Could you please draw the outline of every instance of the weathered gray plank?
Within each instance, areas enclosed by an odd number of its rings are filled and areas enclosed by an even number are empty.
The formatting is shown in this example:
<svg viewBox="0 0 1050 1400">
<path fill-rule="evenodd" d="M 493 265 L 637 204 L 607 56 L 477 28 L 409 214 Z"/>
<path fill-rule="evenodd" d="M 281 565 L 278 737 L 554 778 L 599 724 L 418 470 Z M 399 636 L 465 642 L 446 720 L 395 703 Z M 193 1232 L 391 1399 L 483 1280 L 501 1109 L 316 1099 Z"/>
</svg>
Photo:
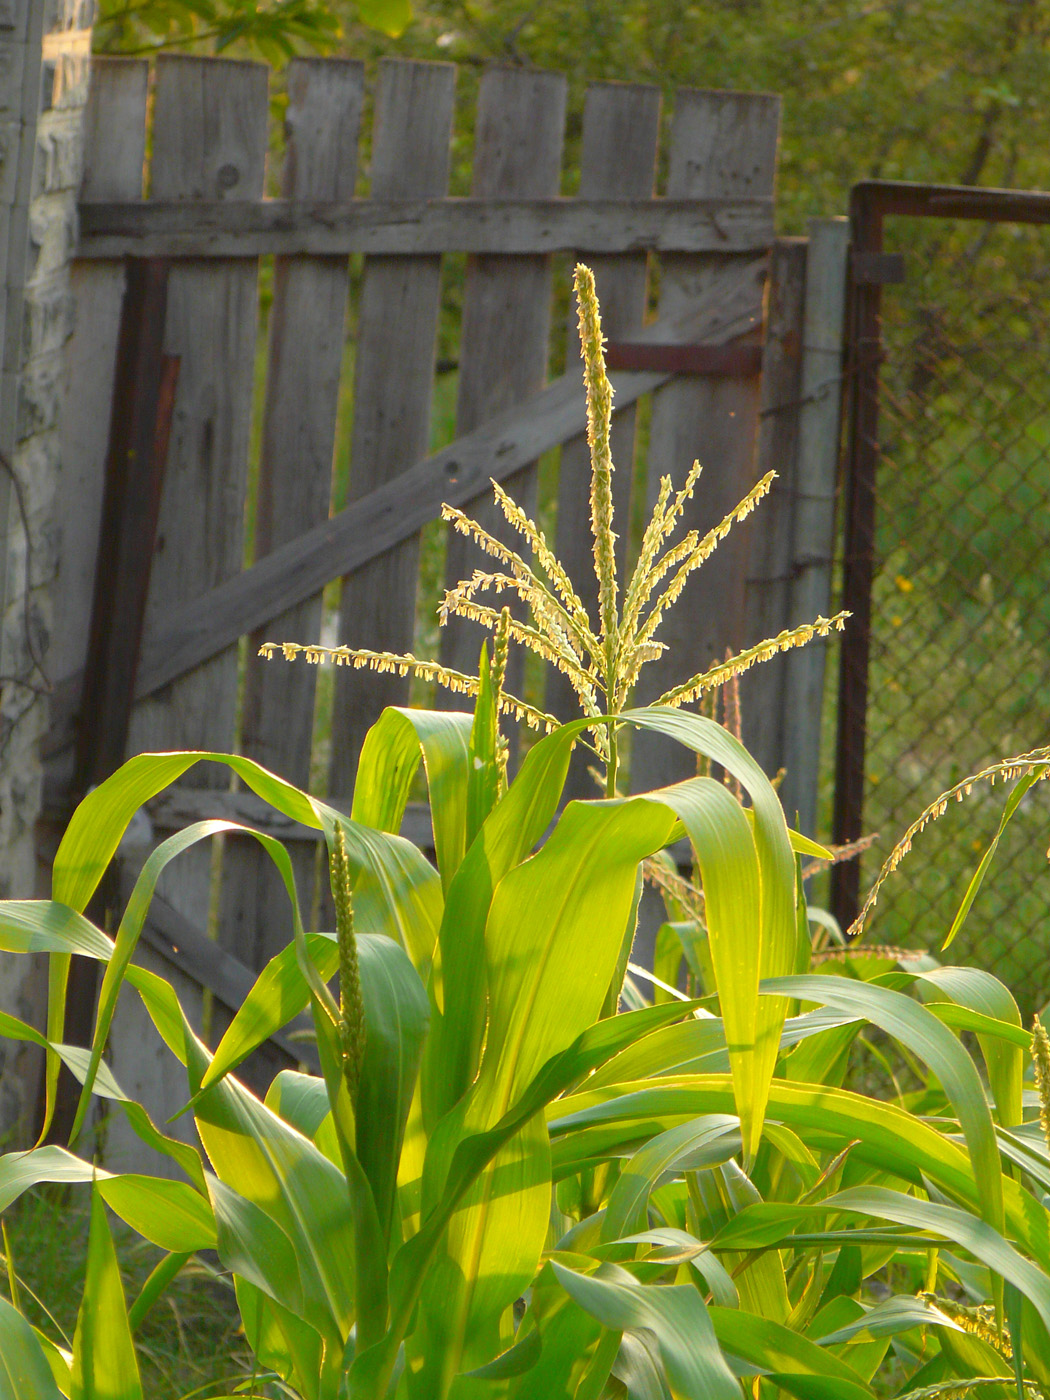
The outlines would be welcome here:
<svg viewBox="0 0 1050 1400">
<path fill-rule="evenodd" d="M 257 314 L 255 265 L 243 262 L 184 265 L 173 270 L 169 287 L 166 350 L 182 359 L 145 627 L 146 638 L 154 634 L 166 607 L 191 600 L 240 570 Z M 260 65 L 221 60 L 163 56 L 156 66 L 151 188 L 157 198 L 261 197 L 268 125 L 267 70 Z M 234 739 L 237 692 L 237 649 L 231 646 L 153 697 L 135 705 L 128 751 L 184 748 L 230 749 Z M 161 879 L 160 894 L 197 927 L 207 927 L 211 887 L 211 851 L 200 846 L 183 855 L 174 870 Z M 179 1105 L 163 1098 L 170 1089 L 141 1078 L 133 1040 L 124 1056 L 124 1087 L 162 1119 Z M 190 787 L 227 786 L 228 773 L 202 765 L 187 776 Z M 190 982 L 178 986 L 192 1020 L 200 1017 L 200 999 Z"/>
<path fill-rule="evenodd" d="M 774 245 L 771 258 L 762 372 L 762 403 L 756 477 L 772 470 L 778 474 L 771 491 L 749 520 L 750 550 L 742 641 L 748 645 L 777 633 L 788 625 L 793 517 L 795 499 L 802 362 L 802 331 L 806 268 L 806 245 L 803 239 L 780 239 Z M 744 741 L 766 772 L 772 775 L 784 764 L 783 742 L 785 655 L 763 662 L 740 680 Z"/>
<path fill-rule="evenodd" d="M 758 379 L 693 379 L 673 382 L 654 398 L 648 464 L 650 495 L 655 497 L 659 476 L 667 474 L 680 483 L 693 460 L 698 457 L 705 469 L 682 525 L 707 530 L 730 510 L 754 482 L 755 448 L 760 389 Z M 773 195 L 780 102 L 775 96 L 687 90 L 676 95 L 667 190 L 669 197 L 749 195 Z M 638 696 L 647 700 L 724 656 L 727 646 L 742 646 L 744 585 L 747 560 L 746 533 L 738 528 L 719 548 L 664 621 L 659 637 L 671 650 L 643 673 Z M 729 260 L 713 255 L 673 255 L 662 260 L 661 311 L 675 312 L 718 282 L 749 278 L 756 289 L 764 278 L 766 260 Z M 691 756 L 664 741 L 640 733 L 634 741 L 631 784 L 640 791 L 675 781 L 694 771 Z"/>
<path fill-rule="evenodd" d="M 276 259 L 269 325 L 269 354 L 256 509 L 255 558 L 262 557 L 328 517 L 349 276 L 347 258 L 280 258 Z M 287 70 L 287 141 L 282 191 L 287 199 L 351 199 L 356 181 L 358 136 L 363 95 L 363 65 L 342 60 L 294 59 Z M 248 648 L 239 750 L 299 786 L 308 785 L 312 747 L 316 671 L 313 667 L 267 666 L 256 655 L 260 634 Z M 230 838 L 224 857 L 221 921 L 225 946 L 247 966 L 258 969 L 290 938 L 286 899 L 275 866 L 254 840 Z M 315 641 L 321 633 L 321 597 L 317 595 L 289 609 L 272 623 L 283 636 Z M 299 851 L 293 858 L 298 889 L 305 908 L 312 906 L 313 853 Z"/>
<path fill-rule="evenodd" d="M 373 257 L 366 261 L 361 286 L 355 366 L 354 411 L 350 465 L 350 500 L 358 501 L 382 485 L 397 481 L 407 466 L 423 458 L 428 448 L 436 334 L 440 307 L 441 257 L 411 260 Z M 388 60 L 380 66 L 371 167 L 372 194 L 384 198 L 418 198 L 444 194 L 448 182 L 455 74 L 453 66 Z M 418 539 L 413 533 L 343 582 L 339 639 L 351 646 L 401 651 L 412 648 L 418 566 Z M 337 675 L 333 710 L 330 790 L 351 792 L 360 747 L 368 729 L 385 705 L 406 703 L 408 683 L 390 675 L 345 671 Z"/>
<path fill-rule="evenodd" d="M 222 791 L 189 789 L 177 784 L 147 804 L 146 810 L 156 833 L 166 833 L 183 829 L 193 822 L 212 818 L 241 822 L 285 842 L 307 842 L 315 844 L 323 838 L 318 830 L 296 822 L 279 812 L 250 790 Z M 424 803 L 408 803 L 400 834 L 420 848 L 433 850 L 433 839 L 428 806 Z M 325 797 L 326 804 L 348 815 L 352 805 L 352 796 Z"/>
<path fill-rule="evenodd" d="M 660 121 L 660 93 L 657 87 L 603 82 L 589 87 L 585 101 L 580 171 L 580 197 L 627 200 L 653 194 Z M 560 461 L 556 551 L 593 619 L 597 620 L 597 585 L 594 573 L 590 524 L 590 458 L 585 436 L 576 437 L 563 446 Z M 581 248 L 578 255 L 592 268 L 601 305 L 603 329 L 608 339 L 629 339 L 642 328 L 647 307 L 648 264 L 646 255 L 592 256 Z M 616 471 L 613 480 L 613 501 L 619 530 L 616 548 L 618 571 L 622 579 L 626 554 L 635 435 L 635 410 L 632 404 L 615 416 L 612 431 L 612 453 Z M 548 670 L 546 709 L 566 720 L 576 717 L 580 706 L 564 674 Z M 588 771 L 588 753 L 579 751 L 574 756 L 566 786 L 566 797 L 590 797 L 595 791 Z M 569 308 L 567 366 L 582 377 L 576 308 Z"/>
<path fill-rule="evenodd" d="M 209 990 L 219 1000 L 231 1019 L 250 991 L 256 979 L 256 972 L 242 963 L 198 929 L 161 897 L 155 896 L 142 931 L 142 941 L 174 970 Z M 287 1026 L 269 1038 L 284 1054 L 284 1067 L 302 1060 L 316 1061 L 316 1055 L 289 1038 Z M 295 1029 L 309 1028 L 309 1017 L 302 1016 L 290 1025 Z M 125 899 L 130 893 L 130 882 L 125 888 Z M 237 1075 L 244 1077 L 240 1068 Z M 269 1083 L 259 1086 L 264 1090 Z"/>
<path fill-rule="evenodd" d="M 799 625 L 830 611 L 841 404 L 846 273 L 849 227 L 847 219 L 819 219 L 810 222 L 804 330 L 798 466 L 792 552 L 792 583 L 788 619 L 790 625 Z M 817 638 L 805 648 L 788 655 L 785 700 L 785 804 L 792 817 L 797 809 L 802 831 L 815 835 L 820 761 L 820 726 L 828 641 Z"/>
<path fill-rule="evenodd" d="M 551 304 L 550 258 L 473 256 L 468 261 L 464 291 L 456 429 L 462 434 L 512 405 L 526 401 L 543 387 L 548 365 Z M 472 184 L 474 197 L 545 198 L 559 192 L 567 86 L 564 75 L 520 68 L 491 68 L 485 72 L 479 89 Z M 456 669 L 475 673 L 483 633 L 477 625 L 456 619 L 442 632 L 442 661 Z M 445 580 L 448 587 L 467 577 L 485 558 L 477 547 L 455 531 L 448 531 Z M 536 469 L 530 462 L 503 482 L 509 493 L 530 515 L 534 514 Z M 475 519 L 498 538 L 521 544 L 492 500 L 481 499 L 472 508 Z M 513 647 L 508 670 L 508 689 L 520 692 L 522 669 L 521 648 Z"/>
<path fill-rule="evenodd" d="M 76 256 L 86 259 L 124 256 L 219 257 L 308 254 L 432 255 L 453 251 L 481 254 L 538 254 L 575 250 L 597 256 L 647 250 L 655 252 L 755 252 L 769 245 L 773 231 L 772 200 L 764 198 L 681 200 L 642 197 L 611 200 L 602 190 L 586 196 L 581 189 L 580 197 L 529 200 L 493 198 L 319 200 L 267 200 L 257 203 L 198 202 L 191 204 L 112 202 L 83 209 Z M 616 148 L 608 147 L 605 162 L 615 167 Z M 628 129 L 621 136 L 630 143 L 636 135 Z"/>
<path fill-rule="evenodd" d="M 57 576 L 52 586 L 53 620 L 48 666 L 61 676 L 81 670 L 85 661 L 91 615 L 110 419 L 106 407 L 112 399 L 116 349 L 125 277 L 122 263 L 99 262 L 72 268 L 72 291 L 76 306 L 74 333 L 65 348 L 64 404 L 61 419 L 61 489 L 56 493 L 55 512 L 61 543 Z M 85 118 L 85 161 L 81 200 L 140 197 L 142 191 L 149 64 L 144 60 L 98 58 L 92 66 L 91 87 Z"/>
<path fill-rule="evenodd" d="M 465 507 L 489 490 L 489 478 L 502 480 L 547 450 L 581 433 L 586 419 L 582 382 L 574 369 L 522 405 L 506 411 L 348 507 L 339 515 L 307 531 L 240 574 L 173 608 L 145 644 L 135 690 L 139 697 L 148 696 L 331 581 L 364 565 L 438 515 L 442 501 Z M 652 343 L 700 340 L 723 344 L 749 332 L 761 313 L 761 287 L 751 271 L 707 291 L 682 316 L 658 319 L 636 337 Z M 51 702 L 52 722 L 47 748 L 54 753 L 68 744 L 79 695 L 80 677 L 74 674 L 57 682 Z M 668 381 L 667 372 L 647 371 L 614 373 L 614 412 L 619 412 Z"/>
</svg>

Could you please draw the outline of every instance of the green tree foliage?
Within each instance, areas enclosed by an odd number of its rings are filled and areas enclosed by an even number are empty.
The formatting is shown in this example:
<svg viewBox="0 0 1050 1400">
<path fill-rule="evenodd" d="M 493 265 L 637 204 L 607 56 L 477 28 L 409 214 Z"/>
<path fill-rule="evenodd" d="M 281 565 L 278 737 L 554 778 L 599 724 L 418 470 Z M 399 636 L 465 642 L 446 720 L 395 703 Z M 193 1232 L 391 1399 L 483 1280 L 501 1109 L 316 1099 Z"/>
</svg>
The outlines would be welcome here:
<svg viewBox="0 0 1050 1400">
<path fill-rule="evenodd" d="M 585 84 L 604 79 L 656 83 L 670 96 L 681 85 L 775 91 L 785 97 L 779 211 L 783 231 L 801 231 L 809 215 L 843 213 L 849 187 L 864 177 L 1041 188 L 1048 183 L 1049 138 L 1046 95 L 1050 87 L 1050 9 L 1039 0 L 805 0 L 789 5 L 776 0 L 487 0 L 268 0 L 102 0 L 95 47 L 105 52 L 141 52 L 159 46 L 259 55 L 276 64 L 293 51 L 332 52 L 373 59 L 386 55 L 451 60 L 462 64 L 461 95 L 469 104 L 472 72 L 491 61 L 524 64 L 565 71 L 580 98 Z"/>
<path fill-rule="evenodd" d="M 783 94 L 784 109 L 778 212 L 784 231 L 802 231 L 811 215 L 843 213 L 850 185 L 866 177 L 1045 188 L 1048 176 L 1046 94 L 1050 77 L 1050 11 L 1037 0 L 801 0 L 796 5 L 777 0 L 612 0 L 418 0 L 412 22 L 396 45 L 347 29 L 369 51 L 451 59 L 472 67 L 492 61 L 533 64 L 567 72 L 579 98 L 586 83 L 609 79 L 659 84 L 670 99 L 679 85 L 771 91 Z"/>
<path fill-rule="evenodd" d="M 95 25 L 94 44 L 96 52 L 138 54 L 168 49 L 186 49 L 196 52 L 229 52 L 236 56 L 256 56 L 276 66 L 298 51 L 337 51 L 343 40 L 343 16 L 362 26 L 372 26 L 384 35 L 398 36 L 411 18 L 410 0 L 361 0 L 338 8 L 318 0 L 200 0 L 101 0 Z"/>
</svg>

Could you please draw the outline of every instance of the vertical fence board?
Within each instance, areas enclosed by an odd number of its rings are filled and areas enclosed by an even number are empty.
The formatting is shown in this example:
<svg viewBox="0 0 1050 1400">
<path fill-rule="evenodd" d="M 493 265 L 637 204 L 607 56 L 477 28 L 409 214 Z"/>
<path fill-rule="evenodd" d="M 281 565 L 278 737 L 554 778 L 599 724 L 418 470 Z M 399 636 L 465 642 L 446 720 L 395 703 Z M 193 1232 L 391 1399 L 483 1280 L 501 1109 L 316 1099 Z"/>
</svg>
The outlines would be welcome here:
<svg viewBox="0 0 1050 1400">
<path fill-rule="evenodd" d="M 778 475 L 769 494 L 749 520 L 750 554 L 745 601 L 744 639 L 749 643 L 774 635 L 788 625 L 802 371 L 802 331 L 806 270 L 806 243 L 800 239 L 779 239 L 771 252 L 762 374 L 762 404 L 756 477 L 773 469 Z M 785 656 L 778 656 L 754 668 L 741 679 L 741 706 L 745 744 L 771 777 L 784 763 L 784 718 Z"/>
<path fill-rule="evenodd" d="M 53 675 L 63 677 L 84 670 L 98 549 L 105 462 L 107 453 L 116 351 L 125 277 L 123 263 L 99 261 L 73 264 L 72 288 L 76 309 L 74 333 L 66 346 L 64 400 L 61 422 L 62 485 L 55 502 L 61 541 L 58 575 L 53 586 L 54 623 L 49 651 L 49 667 Z M 94 59 L 85 120 L 85 161 L 81 195 L 82 201 L 133 200 L 142 198 L 149 66 L 147 60 Z M 62 779 L 71 776 L 71 749 L 50 766 L 63 768 Z"/>
<path fill-rule="evenodd" d="M 350 500 L 357 500 L 426 456 L 428 450 L 435 347 L 440 303 L 441 257 L 371 257 L 366 260 L 361 289 L 355 364 L 354 410 L 350 468 Z M 454 66 L 393 60 L 380 64 L 370 180 L 373 199 L 416 199 L 442 196 L 447 192 L 455 76 Z M 419 537 L 405 541 L 343 582 L 339 640 L 353 647 L 403 651 L 413 646 Z M 393 675 L 343 669 L 336 673 L 329 790 L 343 796 L 351 791 L 360 747 L 368 728 L 385 706 L 407 703 L 408 683 Z"/>
<path fill-rule="evenodd" d="M 278 257 L 275 262 L 273 303 L 270 311 L 268 369 L 256 508 L 255 555 L 257 559 L 328 516 L 349 279 L 347 258 Z M 287 143 L 282 192 L 286 200 L 349 200 L 354 196 L 364 65 L 340 60 L 294 59 L 288 69 Z M 240 750 L 300 786 L 308 785 L 313 732 L 316 668 L 258 659 L 258 643 L 268 638 L 306 642 L 319 639 L 322 601 L 320 595 L 283 613 L 249 642 Z M 290 939 L 287 899 L 272 863 L 251 838 L 229 838 L 224 857 L 221 931 L 223 946 L 251 968 L 258 969 Z M 310 908 L 315 851 L 299 842 L 291 850 L 301 902 Z"/>
<path fill-rule="evenodd" d="M 649 197 L 653 192 L 660 120 L 660 93 L 657 87 L 602 82 L 588 88 L 584 108 L 579 197 L 608 199 Z M 594 574 L 590 525 L 590 460 L 586 439 L 582 435 L 566 443 L 561 450 L 557 523 L 557 552 L 596 624 L 597 620 L 597 582 Z M 648 264 L 645 253 L 634 255 L 585 257 L 594 272 L 601 307 L 603 328 L 607 339 L 628 338 L 644 323 L 647 300 Z M 618 525 L 617 564 L 622 579 L 626 555 L 637 410 L 633 405 L 614 416 L 612 429 L 613 499 Z M 560 718 L 572 719 L 579 713 L 574 690 L 560 672 L 548 671 L 546 709 Z M 575 753 L 565 796 L 585 798 L 594 795 L 593 782 L 587 772 L 587 752 Z M 579 363 L 579 337 L 574 305 L 569 310 L 567 366 Z"/>
<path fill-rule="evenodd" d="M 157 625 L 169 607 L 190 600 L 241 569 L 244 501 L 257 322 L 257 266 L 252 260 L 187 262 L 171 271 L 165 348 L 182 359 L 145 628 Z M 254 199 L 262 196 L 268 128 L 267 70 L 259 65 L 215 59 L 162 57 L 157 62 L 151 192 L 158 199 L 203 198 Z M 237 649 L 232 647 L 156 697 L 135 705 L 128 752 L 182 748 L 228 749 L 233 747 L 237 696 Z M 167 1052 L 151 1068 L 153 1033 L 142 1010 L 129 998 L 111 1038 L 115 1074 L 127 1091 L 163 1119 L 185 1092 L 185 1073 Z M 160 885 L 161 894 L 199 929 L 208 927 L 212 855 L 207 844 L 185 853 Z M 175 985 L 192 1020 L 200 1020 L 201 996 L 195 983 L 158 964 Z M 196 787 L 229 787 L 227 771 L 201 766 L 190 771 L 182 781 Z M 115 1130 L 114 1154 L 128 1150 Z M 192 1132 L 184 1117 L 178 1130 Z"/>
<path fill-rule="evenodd" d="M 792 583 L 788 619 L 789 625 L 798 625 L 830 611 L 835 528 L 835 500 L 839 450 L 847 251 L 849 242 L 849 221 L 842 218 L 812 220 L 810 227 L 804 330 L 798 467 L 793 530 Z M 819 638 L 787 657 L 785 696 L 785 765 L 788 769 L 783 793 L 786 809 L 793 816 L 797 809 L 801 831 L 814 836 L 816 827 L 820 757 L 821 720 L 828 641 Z"/>
<path fill-rule="evenodd" d="M 489 417 L 528 398 L 542 387 L 547 373 L 551 302 L 551 258 L 542 256 L 479 256 L 468 259 L 463 310 L 456 431 L 466 433 Z M 567 84 L 563 75 L 520 68 L 492 68 L 484 74 L 479 92 L 472 187 L 474 197 L 544 198 L 559 191 Z M 477 625 L 457 620 L 443 632 L 442 659 L 456 669 L 475 673 L 483 634 Z M 449 531 L 445 577 L 449 587 L 469 575 L 486 557 L 460 534 Z M 472 504 L 470 514 L 499 538 L 522 545 L 489 497 Z M 532 515 L 536 496 L 536 468 L 532 464 L 504 481 L 505 490 Z M 521 648 L 514 647 L 507 688 L 521 687 Z"/>
<path fill-rule="evenodd" d="M 669 474 L 680 483 L 693 460 L 699 458 L 705 469 L 683 522 L 704 532 L 724 516 L 753 483 L 760 388 L 758 378 L 676 380 L 654 395 L 649 454 L 649 495 L 654 499 L 660 475 Z M 780 103 L 776 96 L 685 89 L 677 94 L 672 130 L 667 196 L 685 198 L 771 195 L 774 187 Z M 718 548 L 662 625 L 658 638 L 670 647 L 667 655 L 644 672 L 639 696 L 648 700 L 722 658 L 727 646 L 742 647 L 746 533 L 739 530 Z M 763 279 L 767 259 L 725 259 L 715 255 L 676 255 L 663 258 L 660 313 L 673 315 L 688 308 L 715 285 Z M 634 741 L 631 780 L 638 791 L 659 786 L 684 778 L 694 769 L 690 754 L 652 736 L 639 734 Z"/>
</svg>

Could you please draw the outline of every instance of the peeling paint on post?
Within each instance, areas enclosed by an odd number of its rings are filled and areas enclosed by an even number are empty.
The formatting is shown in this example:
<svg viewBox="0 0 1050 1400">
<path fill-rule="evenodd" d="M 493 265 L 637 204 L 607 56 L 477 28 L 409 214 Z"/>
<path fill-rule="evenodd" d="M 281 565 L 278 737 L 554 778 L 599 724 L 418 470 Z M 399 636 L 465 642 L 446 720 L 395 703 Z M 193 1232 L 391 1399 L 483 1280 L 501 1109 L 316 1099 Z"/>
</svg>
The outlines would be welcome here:
<svg viewBox="0 0 1050 1400">
<path fill-rule="evenodd" d="M 0 897 L 31 897 L 39 892 L 34 832 L 40 809 L 42 779 L 39 746 L 47 721 L 47 653 L 50 630 L 48 590 L 56 569 L 59 543 L 53 508 L 61 470 L 58 429 L 62 392 L 62 350 L 74 322 L 68 268 L 76 237 L 76 199 L 81 176 L 83 144 L 82 117 L 87 95 L 94 0 L 0 0 L 0 463 Z M 0 1132 L 28 1119 L 30 1077 L 14 1042 L 7 1042 L 0 1053 Z M 39 993 L 39 972 L 25 959 L 5 955 L 0 963 L 0 1007 L 24 1017 L 31 1014 Z"/>
</svg>

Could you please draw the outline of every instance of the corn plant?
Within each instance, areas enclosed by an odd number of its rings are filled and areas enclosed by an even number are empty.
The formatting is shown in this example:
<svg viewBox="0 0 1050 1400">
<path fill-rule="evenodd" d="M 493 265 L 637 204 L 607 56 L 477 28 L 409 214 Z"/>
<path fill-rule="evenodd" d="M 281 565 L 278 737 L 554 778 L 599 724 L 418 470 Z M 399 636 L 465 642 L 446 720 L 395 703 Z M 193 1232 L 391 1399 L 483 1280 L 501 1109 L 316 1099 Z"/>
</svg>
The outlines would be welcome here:
<svg viewBox="0 0 1050 1400">
<path fill-rule="evenodd" d="M 199 753 L 138 755 L 85 798 L 54 859 L 52 899 L 0 904 L 0 948 L 50 957 L 46 1031 L 5 1015 L 0 1030 L 46 1050 L 48 1123 L 62 1062 L 83 1086 L 68 1148 L 48 1144 L 0 1156 L 0 1210 L 37 1182 L 84 1183 L 93 1200 L 84 1298 L 71 1350 L 28 1321 L 11 1251 L 8 1300 L 0 1300 L 0 1398 L 140 1400 L 134 1331 L 196 1252 L 215 1249 L 233 1284 L 257 1370 L 249 1392 L 317 1400 L 615 1400 L 742 1400 L 1038 1395 L 1050 1382 L 1050 1044 L 1039 1027 L 1032 1046 L 1008 991 L 987 974 L 872 950 L 816 959 L 799 862 L 828 854 L 789 830 L 774 788 L 732 732 L 680 706 L 832 619 L 764 643 L 641 710 L 628 707 L 638 668 L 655 655 L 660 614 L 732 522 L 667 547 L 686 497 L 665 484 L 622 604 L 613 570 L 607 387 L 593 287 L 581 271 L 600 617 L 593 626 L 535 527 L 506 500 L 538 567 L 486 536 L 505 569 L 452 591 L 446 605 L 490 624 L 496 639 L 471 678 L 404 656 L 339 650 L 343 663 L 421 669 L 474 698 L 471 714 L 388 709 L 365 739 L 349 818 L 242 757 Z M 158 877 L 189 846 L 237 826 L 203 821 L 167 839 L 147 859 L 112 939 L 83 915 L 136 810 L 202 758 L 221 762 L 283 814 L 324 834 L 337 928 L 306 932 L 285 847 L 255 831 L 288 890 L 289 944 L 268 963 L 214 1050 L 198 1038 L 170 984 L 132 961 Z M 120 993 L 139 997 L 185 1074 L 200 1150 L 170 1136 L 119 1088 L 103 1056 Z M 662 866 L 670 921 L 689 926 L 678 947 L 695 958 L 695 998 L 677 994 L 618 1013 L 644 870 L 660 871 L 662 850 L 686 836 L 694 855 L 691 881 Z M 659 734 L 723 769 L 731 784 L 705 776 L 635 797 L 618 792 L 617 739 L 628 726 Z M 179 1166 L 179 1180 L 110 1172 L 76 1151 L 94 1097 L 109 1099 L 143 1141 Z M 510 644 L 530 645 L 575 678 L 583 715 L 560 727 L 503 691 Z M 282 1070 L 260 1100 L 235 1075 L 248 1054 L 309 1007 L 322 1073 Z M 62 1044 L 69 959 L 76 952 L 104 965 L 90 1048 Z M 842 1088 L 851 1049 L 870 1026 L 888 1040 L 900 1074 L 895 1095 L 867 1096 Z M 107 1207 L 164 1254 L 129 1307 L 110 1234 Z M 558 807 L 574 743 L 591 743 L 603 768 L 604 798 Z M 436 863 L 397 834 L 420 761 L 428 784 Z M 508 783 L 499 717 L 511 711 L 548 728 Z M 530 623 L 476 602 L 484 589 L 510 590 L 530 603 Z M 1023 1088 L 1030 1050 L 1038 1073 L 1036 1091 Z M 975 1037 L 981 1069 L 960 1036 Z"/>
</svg>

